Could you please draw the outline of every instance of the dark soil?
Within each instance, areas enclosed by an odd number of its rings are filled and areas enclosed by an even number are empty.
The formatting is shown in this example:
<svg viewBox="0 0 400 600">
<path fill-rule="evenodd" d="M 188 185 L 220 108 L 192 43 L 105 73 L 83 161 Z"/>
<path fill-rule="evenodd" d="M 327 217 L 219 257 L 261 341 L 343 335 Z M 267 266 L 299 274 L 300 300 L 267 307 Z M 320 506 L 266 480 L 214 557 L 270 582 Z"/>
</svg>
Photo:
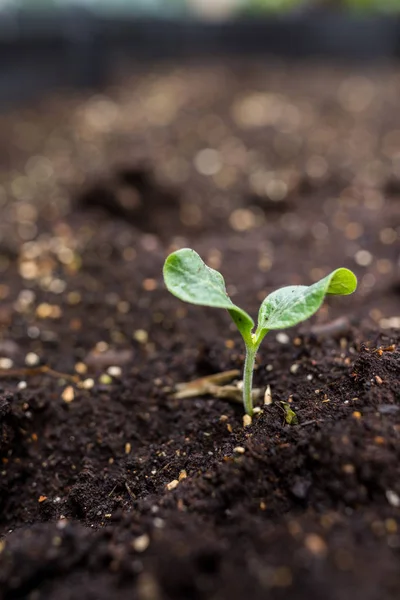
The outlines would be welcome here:
<svg viewBox="0 0 400 600">
<path fill-rule="evenodd" d="M 102 96 L 53 98 L 32 109 L 1 117 L 0 323 L 0 599 L 106 600 L 266 599 L 389 600 L 400 596 L 400 357 L 399 350 L 400 114 L 400 73 L 396 67 L 367 71 L 318 65 L 246 64 L 162 68 L 115 86 Z M 171 248 L 193 246 L 209 264 L 222 270 L 234 301 L 255 315 L 264 295 L 283 284 L 310 283 L 339 265 L 355 269 L 360 287 L 353 297 L 329 299 L 314 319 L 280 336 L 270 332 L 260 350 L 254 385 L 263 391 L 269 383 L 273 399 L 244 429 L 242 406 L 207 396 L 177 401 L 171 394 L 175 384 L 243 366 L 243 345 L 226 312 L 181 304 L 162 287 L 162 262 Z M 286 423 L 283 402 L 288 402 L 297 417 L 297 424 Z"/>
</svg>

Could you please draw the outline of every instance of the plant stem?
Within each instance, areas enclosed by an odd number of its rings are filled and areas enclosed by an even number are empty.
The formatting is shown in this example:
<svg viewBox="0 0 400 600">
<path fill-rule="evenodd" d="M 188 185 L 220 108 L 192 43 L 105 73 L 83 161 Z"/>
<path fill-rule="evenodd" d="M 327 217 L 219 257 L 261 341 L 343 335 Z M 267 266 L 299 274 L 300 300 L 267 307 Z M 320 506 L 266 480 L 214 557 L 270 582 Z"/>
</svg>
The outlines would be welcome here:
<svg viewBox="0 0 400 600">
<path fill-rule="evenodd" d="M 248 343 L 246 343 L 246 355 L 244 368 L 243 383 L 243 400 L 245 412 L 252 417 L 253 411 L 252 384 L 254 367 L 255 363 L 255 359 L 258 347 L 257 345 L 251 345 Z"/>
</svg>

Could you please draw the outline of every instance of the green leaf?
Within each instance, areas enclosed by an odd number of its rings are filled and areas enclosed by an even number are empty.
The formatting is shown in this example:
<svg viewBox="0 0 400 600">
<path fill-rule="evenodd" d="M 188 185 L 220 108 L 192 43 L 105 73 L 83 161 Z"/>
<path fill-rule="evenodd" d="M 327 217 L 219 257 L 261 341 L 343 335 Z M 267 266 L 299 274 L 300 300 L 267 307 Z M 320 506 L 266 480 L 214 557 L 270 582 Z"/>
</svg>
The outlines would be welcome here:
<svg viewBox="0 0 400 600">
<path fill-rule="evenodd" d="M 285 417 L 285 422 L 290 425 L 297 425 L 298 423 L 298 418 L 296 414 L 291 408 L 289 403 L 285 402 L 281 402 L 284 411 Z"/>
<path fill-rule="evenodd" d="M 249 337 L 254 326 L 254 322 L 248 314 L 233 303 L 226 292 L 224 279 L 219 272 L 207 266 L 194 250 L 187 248 L 183 248 L 169 255 L 164 264 L 163 274 L 166 287 L 173 295 L 186 302 L 194 304 L 227 309 L 244 337 Z"/>
<path fill-rule="evenodd" d="M 267 296 L 260 308 L 258 318 L 258 325 L 256 333 L 257 339 L 262 339 L 268 330 L 283 329 L 293 326 L 309 318 L 321 307 L 326 294 L 347 295 L 353 293 L 357 286 L 356 276 L 348 269 L 340 268 L 311 286 L 290 286 L 279 289 Z"/>
</svg>

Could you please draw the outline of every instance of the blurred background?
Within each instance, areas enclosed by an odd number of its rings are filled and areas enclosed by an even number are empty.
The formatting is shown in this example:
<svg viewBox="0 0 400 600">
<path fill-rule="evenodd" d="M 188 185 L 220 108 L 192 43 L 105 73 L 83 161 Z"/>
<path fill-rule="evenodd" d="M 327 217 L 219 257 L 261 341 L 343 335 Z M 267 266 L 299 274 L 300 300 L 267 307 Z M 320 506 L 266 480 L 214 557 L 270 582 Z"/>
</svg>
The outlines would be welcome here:
<svg viewBox="0 0 400 600">
<path fill-rule="evenodd" d="M 301 10 L 330 8 L 345 9 L 360 11 L 383 11 L 398 10 L 398 0 L 2 0 L 1 5 L 8 8 L 41 9 L 45 8 L 58 9 L 66 5 L 77 6 L 84 6 L 94 10 L 103 10 L 112 14 L 119 10 L 126 12 L 155 14 L 159 16 L 160 11 L 164 14 L 201 14 L 208 17 L 219 15 L 229 16 L 251 12 L 257 13 L 266 12 L 285 11 L 295 9 Z"/>
<path fill-rule="evenodd" d="M 74 0 L 0 0 L 0 276 L 6 276 L 17 261 L 24 284 L 38 285 L 45 296 L 58 269 L 74 274 L 76 248 L 81 247 L 83 264 L 88 239 L 97 239 L 102 267 L 115 242 L 113 234 L 103 255 L 102 226 L 90 224 L 84 208 L 101 208 L 109 218 L 128 223 L 124 241 L 135 235 L 156 236 L 144 242 L 164 254 L 172 245 L 193 244 L 217 268 L 221 258 L 223 233 L 231 251 L 244 258 L 234 266 L 244 282 L 249 262 L 259 265 L 260 272 L 251 284 L 250 295 L 255 301 L 268 287 L 315 280 L 337 264 L 354 268 L 360 277 L 360 292 L 352 301 L 375 322 L 388 324 L 398 305 L 400 150 L 400 119 L 398 105 L 400 94 L 400 0 Z M 57 239 L 61 221 L 68 231 L 66 258 L 47 246 L 48 231 Z M 36 253 L 51 253 L 52 260 L 38 263 Z M 160 278 L 160 264 L 155 262 L 153 277 Z M 1 287 L 4 298 L 11 295 L 9 286 Z M 138 240 L 131 243 L 137 252 Z"/>
<path fill-rule="evenodd" d="M 0 0 L 0 106 L 14 103 L 57 86 L 101 86 L 126 61 L 142 59 L 185 58 L 219 54 L 225 55 L 268 54 L 283 56 L 324 56 L 372 59 L 392 57 L 400 55 L 400 0 Z"/>
</svg>

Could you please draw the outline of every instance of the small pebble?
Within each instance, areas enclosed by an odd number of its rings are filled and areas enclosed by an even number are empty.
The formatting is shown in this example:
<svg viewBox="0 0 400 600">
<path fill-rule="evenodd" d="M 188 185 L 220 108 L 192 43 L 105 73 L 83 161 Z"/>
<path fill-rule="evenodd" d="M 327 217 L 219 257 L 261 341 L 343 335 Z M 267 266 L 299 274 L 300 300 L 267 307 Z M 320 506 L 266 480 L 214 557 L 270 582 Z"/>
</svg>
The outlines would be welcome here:
<svg viewBox="0 0 400 600">
<path fill-rule="evenodd" d="M 399 508 L 400 506 L 400 497 L 395 491 L 391 490 L 387 490 L 386 493 L 386 497 L 389 503 L 392 507 Z"/>
<path fill-rule="evenodd" d="M 158 529 L 160 529 L 164 528 L 165 524 L 165 522 L 162 518 L 158 517 L 155 517 L 153 521 L 154 527 Z"/>
<path fill-rule="evenodd" d="M 103 341 L 99 341 L 96 345 L 95 347 L 95 351 L 101 353 L 105 352 L 109 349 L 109 345 L 107 342 Z"/>
<path fill-rule="evenodd" d="M 39 356 L 35 353 L 33 352 L 31 352 L 27 354 L 25 358 L 25 364 L 28 366 L 33 367 L 38 365 L 40 361 L 40 360 Z"/>
<path fill-rule="evenodd" d="M 327 552 L 327 547 L 325 542 L 319 535 L 315 534 L 308 534 L 305 539 L 305 546 L 313 555 L 318 556 L 324 556 Z"/>
<path fill-rule="evenodd" d="M 298 364 L 293 364 L 292 366 L 291 364 L 290 371 L 292 374 L 296 374 L 299 369 L 300 365 Z"/>
<path fill-rule="evenodd" d="M 220 155 L 218 151 L 212 148 L 204 148 L 197 153 L 194 159 L 194 165 L 197 171 L 201 174 L 205 176 L 210 176 L 214 175 L 220 171 L 222 166 L 221 161 Z"/>
<path fill-rule="evenodd" d="M 135 551 L 140 553 L 145 551 L 149 546 L 150 542 L 150 538 L 147 534 L 143 534 L 135 539 L 132 543 L 132 545 Z"/>
<path fill-rule="evenodd" d="M 250 426 L 252 423 L 252 419 L 250 415 L 246 414 L 243 417 L 243 426 L 246 427 Z"/>
<path fill-rule="evenodd" d="M 81 387 L 84 389 L 89 390 L 93 388 L 95 383 L 93 379 L 91 378 L 87 378 L 89 379 L 85 379 L 82 383 L 81 381 L 80 387 Z"/>
<path fill-rule="evenodd" d="M 148 340 L 148 332 L 142 329 L 139 329 L 134 332 L 133 337 L 136 341 L 142 344 L 146 344 Z"/>
<path fill-rule="evenodd" d="M 125 444 L 125 454 L 130 454 L 131 450 L 131 445 L 129 442 Z"/>
<path fill-rule="evenodd" d="M 283 332 L 279 332 L 276 336 L 276 340 L 281 344 L 288 344 L 290 340 L 289 336 L 285 333 Z"/>
<path fill-rule="evenodd" d="M 271 372 L 273 370 L 273 366 L 272 364 L 268 364 L 266 367 L 266 371 L 269 372 Z"/>
<path fill-rule="evenodd" d="M 82 362 L 78 362 L 77 364 L 76 362 L 75 368 L 74 366 L 76 372 L 82 375 L 86 374 L 88 369 L 86 364 Z"/>
<path fill-rule="evenodd" d="M 146 291 L 154 291 L 157 287 L 157 282 L 155 279 L 151 278 L 146 278 L 142 283 L 143 289 Z"/>
<path fill-rule="evenodd" d="M 109 374 L 105 374 L 107 373 L 103 374 L 99 377 L 99 383 L 103 385 L 109 385 L 112 383 L 112 379 Z"/>
<path fill-rule="evenodd" d="M 67 386 L 64 390 L 61 395 L 62 399 L 67 403 L 73 402 L 75 394 L 72 386 Z"/>
<path fill-rule="evenodd" d="M 393 317 L 380 319 L 379 324 L 383 329 L 388 329 L 392 328 L 395 329 L 400 328 L 400 318 L 399 316 L 395 316 Z"/>
<path fill-rule="evenodd" d="M 355 255 L 355 261 L 358 265 L 363 266 L 368 266 L 372 263 L 373 257 L 371 253 L 369 251 L 365 250 L 359 250 Z"/>
<path fill-rule="evenodd" d="M 312 381 L 313 380 L 313 376 L 312 374 L 308 374 L 306 378 L 308 381 Z"/>
<path fill-rule="evenodd" d="M 27 382 L 25 381 L 20 381 L 17 386 L 18 390 L 23 390 L 27 388 Z"/>
<path fill-rule="evenodd" d="M 244 454 L 245 452 L 245 448 L 240 446 L 238 446 L 234 448 L 233 451 L 238 454 Z"/>
<path fill-rule="evenodd" d="M 382 385 L 383 383 L 383 381 L 379 375 L 376 375 L 375 378 L 375 380 L 378 385 Z"/>
<path fill-rule="evenodd" d="M 355 470 L 355 469 L 354 465 L 350 464 L 346 464 L 342 466 L 342 468 L 343 472 L 347 474 L 354 474 Z"/>
<path fill-rule="evenodd" d="M 179 484 L 179 480 L 175 479 L 176 480 L 173 480 L 166 485 L 166 489 L 169 491 L 171 491 L 175 489 Z"/>
<path fill-rule="evenodd" d="M 122 369 L 118 366 L 111 366 L 107 369 L 107 373 L 112 377 L 117 378 L 121 377 L 122 373 Z"/>
<path fill-rule="evenodd" d="M 270 385 L 268 385 L 265 391 L 264 398 L 264 405 L 271 405 L 272 403 L 272 396 L 271 389 Z"/>
<path fill-rule="evenodd" d="M 0 369 L 2 369 L 7 370 L 12 368 L 14 363 L 13 362 L 10 358 L 0 358 Z"/>
<path fill-rule="evenodd" d="M 179 475 L 179 482 L 182 481 L 182 480 L 187 478 L 187 474 L 186 470 L 182 470 Z"/>
</svg>

